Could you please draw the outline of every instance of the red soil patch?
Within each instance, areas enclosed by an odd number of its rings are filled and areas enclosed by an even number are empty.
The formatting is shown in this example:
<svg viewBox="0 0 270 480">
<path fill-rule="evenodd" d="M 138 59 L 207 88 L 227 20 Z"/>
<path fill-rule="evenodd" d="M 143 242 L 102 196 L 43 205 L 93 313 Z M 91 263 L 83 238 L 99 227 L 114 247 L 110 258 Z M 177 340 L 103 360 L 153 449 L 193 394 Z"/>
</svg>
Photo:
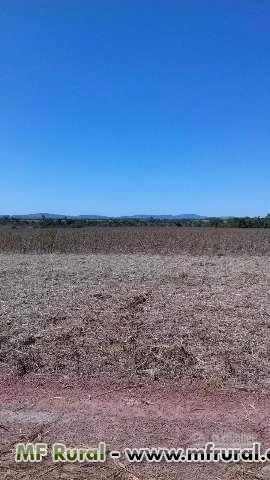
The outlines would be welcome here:
<svg viewBox="0 0 270 480">
<path fill-rule="evenodd" d="M 260 441 L 265 447 L 270 446 L 270 398 L 268 394 L 251 391 L 239 390 L 208 392 L 197 387 L 181 387 L 175 382 L 153 382 L 148 385 L 126 385 L 118 386 L 105 381 L 97 383 L 92 381 L 73 383 L 67 381 L 21 380 L 14 381 L 10 378 L 2 378 L 0 385 L 0 415 L 2 451 L 7 451 L 11 444 L 20 440 L 27 441 L 34 432 L 38 432 L 37 438 L 47 443 L 61 441 L 75 447 L 94 445 L 103 439 L 110 449 L 129 447 L 150 446 L 154 447 L 165 446 L 183 447 L 204 445 L 207 441 L 213 441 L 217 444 L 244 446 L 255 440 Z M 251 477 L 246 469 L 243 477 L 239 476 L 239 466 L 229 465 L 194 465 L 143 464 L 139 466 L 128 465 L 126 475 L 132 472 L 139 478 L 171 478 L 188 479 L 198 473 L 200 478 L 256 478 L 266 467 L 262 465 L 257 466 Z M 101 467 L 78 466 L 82 478 L 120 478 L 113 475 L 109 464 Z M 32 465 L 28 478 L 38 478 L 41 472 L 47 469 L 46 464 L 36 467 Z M 6 453 L 2 460 L 2 469 L 8 468 L 12 470 L 12 457 Z M 19 464 L 16 469 L 16 476 L 3 478 L 23 478 L 24 470 Z M 80 478 L 75 476 L 63 476 L 63 478 Z M 40 469 L 34 474 L 34 468 Z"/>
</svg>

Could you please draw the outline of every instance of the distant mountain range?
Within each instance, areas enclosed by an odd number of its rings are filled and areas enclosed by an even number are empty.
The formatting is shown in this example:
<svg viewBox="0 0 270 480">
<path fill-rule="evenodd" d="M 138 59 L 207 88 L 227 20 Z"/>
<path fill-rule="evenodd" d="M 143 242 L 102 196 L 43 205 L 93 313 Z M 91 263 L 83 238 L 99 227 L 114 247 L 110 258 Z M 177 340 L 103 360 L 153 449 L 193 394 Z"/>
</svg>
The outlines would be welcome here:
<svg viewBox="0 0 270 480">
<path fill-rule="evenodd" d="M 81 215 L 75 216 L 59 214 L 43 213 L 33 213 L 35 214 L 15 215 L 10 215 L 9 217 L 17 219 L 28 219 L 32 220 L 53 219 L 65 219 L 92 220 L 116 218 L 119 219 L 130 219 L 128 218 L 137 219 L 149 219 L 166 220 L 189 219 L 202 219 L 207 217 L 201 216 L 196 214 L 186 213 L 175 215 L 152 215 L 142 214 L 132 215 L 116 216 L 90 215 Z M 5 215 L 0 215 L 2 217 Z"/>
<path fill-rule="evenodd" d="M 172 215 L 149 215 L 141 214 L 129 216 L 121 217 L 118 218 L 132 218 L 147 219 L 151 218 L 163 220 L 162 219 L 174 220 L 175 219 L 201 219 L 206 217 L 195 214 L 187 213 L 182 213 L 184 214 Z"/>
</svg>

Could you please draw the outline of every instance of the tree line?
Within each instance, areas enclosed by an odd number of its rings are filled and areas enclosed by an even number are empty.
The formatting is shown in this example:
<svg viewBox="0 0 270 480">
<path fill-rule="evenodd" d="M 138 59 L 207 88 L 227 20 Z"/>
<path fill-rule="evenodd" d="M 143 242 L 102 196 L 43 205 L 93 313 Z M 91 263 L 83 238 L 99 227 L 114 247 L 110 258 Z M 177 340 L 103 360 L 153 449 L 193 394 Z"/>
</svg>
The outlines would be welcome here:
<svg viewBox="0 0 270 480">
<path fill-rule="evenodd" d="M 225 218 L 217 217 L 213 217 L 197 219 L 158 219 L 153 217 L 141 218 L 107 218 L 97 219 L 63 218 L 43 218 L 39 219 L 19 218 L 6 215 L 0 216 L 0 225 L 6 225 L 16 229 L 20 226 L 29 226 L 33 228 L 51 228 L 55 227 L 60 228 L 77 228 L 103 226 L 113 227 L 120 226 L 158 226 L 195 227 L 230 228 L 270 228 L 270 213 L 264 217 L 231 217 Z"/>
</svg>

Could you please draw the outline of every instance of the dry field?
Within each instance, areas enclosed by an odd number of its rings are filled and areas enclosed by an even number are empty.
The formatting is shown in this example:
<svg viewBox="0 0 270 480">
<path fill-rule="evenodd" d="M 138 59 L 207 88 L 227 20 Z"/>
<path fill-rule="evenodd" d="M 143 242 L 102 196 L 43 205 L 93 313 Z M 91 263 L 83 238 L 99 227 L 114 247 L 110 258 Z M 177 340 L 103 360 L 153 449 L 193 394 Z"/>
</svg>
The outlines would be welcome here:
<svg viewBox="0 0 270 480">
<path fill-rule="evenodd" d="M 35 373 L 53 375 L 79 375 L 96 376 L 108 374 L 131 378 L 165 378 L 215 382 L 224 384 L 267 385 L 269 354 L 268 346 L 270 320 L 269 299 L 270 257 L 212 257 L 132 255 L 16 255 L 0 254 L 1 300 L 1 369 L 19 376 Z"/>
<path fill-rule="evenodd" d="M 93 227 L 77 229 L 73 228 L 45 228 L 19 227 L 15 229 L 1 226 L 0 231 L 0 252 L 33 253 L 115 253 L 176 254 L 209 255 L 270 255 L 270 229 L 242 229 L 220 228 L 188 228 L 168 226 L 130 227 Z"/>
<path fill-rule="evenodd" d="M 26 233 L 2 231 L 0 235 L 0 363 L 0 451 L 2 455 L 0 478 L 6 480 L 48 478 L 77 479 L 190 480 L 197 477 L 203 480 L 241 480 L 269 479 L 269 467 L 262 465 L 166 465 L 127 467 L 110 462 L 105 468 L 67 466 L 56 468 L 46 463 L 37 467 L 15 466 L 10 455 L 13 443 L 20 439 L 61 440 L 77 446 L 103 439 L 115 447 L 147 445 L 156 446 L 191 445 L 198 439 L 206 441 L 214 436 L 236 438 L 248 436 L 270 444 L 269 361 L 270 281 L 269 232 L 265 231 L 206 230 L 154 228 L 132 229 L 107 228 L 82 231 L 35 232 L 35 243 L 29 228 Z M 51 253 L 38 254 L 34 251 L 50 251 L 47 243 L 41 243 L 47 235 L 54 235 Z M 13 235 L 13 242 L 4 240 L 5 235 Z M 57 251 L 78 252 L 62 254 Z"/>
</svg>

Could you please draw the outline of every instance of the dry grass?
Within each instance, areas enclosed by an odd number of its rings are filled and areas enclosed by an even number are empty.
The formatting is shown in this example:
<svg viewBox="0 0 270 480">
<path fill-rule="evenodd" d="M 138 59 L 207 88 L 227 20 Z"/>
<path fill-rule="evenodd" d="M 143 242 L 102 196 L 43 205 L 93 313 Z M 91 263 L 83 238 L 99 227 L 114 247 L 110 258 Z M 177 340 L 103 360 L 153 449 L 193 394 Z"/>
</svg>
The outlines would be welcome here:
<svg viewBox="0 0 270 480">
<path fill-rule="evenodd" d="M 0 372 L 25 378 L 29 375 L 64 376 L 71 379 L 75 376 L 105 377 L 121 382 L 126 378 L 144 383 L 169 378 L 185 382 L 201 383 L 209 393 L 231 386 L 247 389 L 267 389 L 269 385 L 269 330 L 270 322 L 269 299 L 270 258 L 265 255 L 268 251 L 268 232 L 212 231 L 207 236 L 205 231 L 189 230 L 187 238 L 182 228 L 167 235 L 167 229 L 125 229 L 125 241 L 121 243 L 120 229 L 99 229 L 83 232 L 77 246 L 75 237 L 81 233 L 76 231 L 73 238 L 66 230 L 55 235 L 68 235 L 61 248 L 90 251 L 145 251 L 149 252 L 142 254 L 31 254 L 1 253 L 0 259 Z M 0 478 L 4 480 L 52 479 L 101 480 L 188 480 L 192 478 L 230 480 L 251 480 L 268 478 L 267 467 L 252 465 L 218 466 L 214 474 L 208 475 L 207 466 L 188 466 L 174 470 L 158 465 L 156 469 L 139 471 L 111 462 L 103 467 L 95 468 L 66 464 L 59 467 L 46 462 L 41 465 L 16 465 L 10 455 L 11 446 L 20 440 L 47 441 L 46 434 L 51 426 L 38 427 L 29 425 L 29 431 L 23 430 L 23 439 L 17 430 L 8 442 L 1 445 Z M 25 251 L 36 251 L 30 241 L 24 244 Z M 177 251 L 195 251 L 196 255 L 172 253 Z M 198 255 L 207 251 L 215 251 L 217 255 Z M 20 251 L 20 242 L 11 248 Z M 150 254 L 152 248 L 163 254 Z M 169 255 L 164 254 L 163 249 L 171 251 Z M 233 256 L 226 253 L 235 249 Z M 40 249 L 45 253 L 47 246 Z M 238 255 L 245 250 L 246 255 Z"/>
<path fill-rule="evenodd" d="M 152 379 L 166 378 L 202 381 L 211 389 L 230 384 L 267 386 L 269 374 L 269 295 L 270 259 L 263 257 L 213 257 L 129 255 L 11 255 L 1 254 L 0 258 L 1 328 L 1 369 L 22 376 L 32 373 L 42 373 L 52 375 L 116 376 Z"/>
<path fill-rule="evenodd" d="M 13 229 L 4 227 L 0 228 L 0 252 L 33 253 L 117 253 L 171 254 L 181 254 L 186 253 L 194 255 L 241 255 L 245 254 L 254 255 L 270 255 L 270 229 L 189 228 L 171 227 L 152 227 L 96 227 L 77 229 L 34 229 L 30 227 L 20 227 Z"/>
</svg>

